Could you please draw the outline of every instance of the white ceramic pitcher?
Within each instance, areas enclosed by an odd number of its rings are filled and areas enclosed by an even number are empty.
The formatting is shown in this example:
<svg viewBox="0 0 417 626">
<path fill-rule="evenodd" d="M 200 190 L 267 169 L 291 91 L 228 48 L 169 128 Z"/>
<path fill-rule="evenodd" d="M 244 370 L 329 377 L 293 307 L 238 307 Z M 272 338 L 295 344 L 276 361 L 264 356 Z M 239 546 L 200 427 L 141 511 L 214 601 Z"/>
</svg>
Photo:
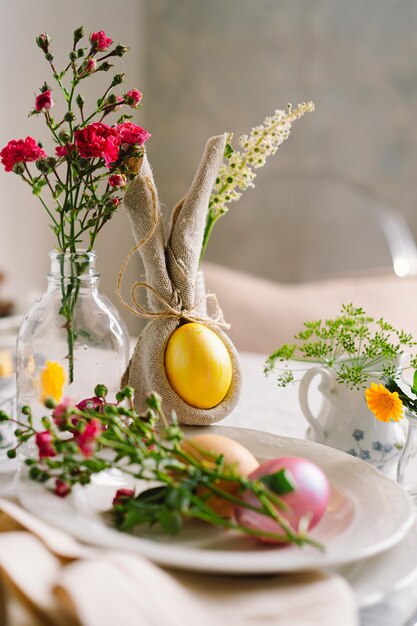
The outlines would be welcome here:
<svg viewBox="0 0 417 626">
<path fill-rule="evenodd" d="M 366 406 L 365 389 L 353 390 L 346 386 L 337 382 L 335 370 L 318 366 L 307 370 L 300 383 L 299 390 L 299 399 L 302 411 L 310 425 L 307 435 L 310 440 L 339 449 L 370 463 L 387 474 L 392 476 L 405 442 L 405 433 L 403 424 L 391 422 L 387 423 L 378 421 Z M 310 404 L 310 385 L 317 376 L 321 378 L 318 387 L 321 397 L 321 406 L 316 417 L 313 413 Z"/>
</svg>

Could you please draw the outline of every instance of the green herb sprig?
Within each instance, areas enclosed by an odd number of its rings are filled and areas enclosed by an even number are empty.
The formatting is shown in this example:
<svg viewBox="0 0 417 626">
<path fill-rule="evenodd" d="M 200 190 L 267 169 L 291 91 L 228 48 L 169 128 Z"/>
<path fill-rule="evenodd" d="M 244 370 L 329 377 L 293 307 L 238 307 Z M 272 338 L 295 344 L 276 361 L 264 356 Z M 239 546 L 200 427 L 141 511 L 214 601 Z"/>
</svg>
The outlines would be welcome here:
<svg viewBox="0 0 417 626">
<path fill-rule="evenodd" d="M 352 304 L 342 305 L 341 314 L 337 318 L 305 322 L 304 329 L 295 336 L 296 343 L 283 345 L 272 353 L 266 361 L 264 371 L 266 375 L 278 372 L 277 385 L 283 387 L 296 380 L 296 370 L 289 366 L 289 362 L 315 363 L 335 370 L 337 382 L 358 389 L 364 387 L 371 378 L 381 379 L 383 377 L 397 378 L 401 369 L 399 361 L 406 348 L 413 348 L 417 345 L 411 334 L 396 329 L 381 318 L 377 320 L 368 316 L 362 308 L 355 308 Z M 417 356 L 410 359 L 410 367 L 417 367 Z"/>
<path fill-rule="evenodd" d="M 95 387 L 95 398 L 75 406 L 59 405 L 50 400 L 45 404 L 54 411 L 42 419 L 42 432 L 34 429 L 30 407 L 23 407 L 24 420 L 15 420 L 0 411 L 0 421 L 10 421 L 16 424 L 17 446 L 8 452 L 9 457 L 14 458 L 20 445 L 34 440 L 38 446 L 40 458 L 30 458 L 25 460 L 30 478 L 52 488 L 58 496 L 66 496 L 74 487 L 88 485 L 96 473 L 115 468 L 135 480 L 146 481 L 150 485 L 135 496 L 116 498 L 111 513 L 117 527 L 124 531 L 148 528 L 157 525 L 164 533 L 177 534 L 189 518 L 252 536 L 263 537 L 301 546 L 309 544 L 321 549 L 321 545 L 306 534 L 307 524 L 301 523 L 298 532 L 292 528 L 281 513 L 289 508 L 280 496 L 295 490 L 291 478 L 286 470 L 252 481 L 239 474 L 235 466 L 226 464 L 223 456 L 204 451 L 201 460 L 197 460 L 182 444 L 184 436 L 173 414 L 169 423 L 161 405 L 161 399 L 155 392 L 146 398 L 147 412 L 140 416 L 133 408 L 133 389 L 126 387 L 117 394 L 115 405 L 106 401 L 107 389 L 102 385 Z M 237 506 L 245 507 L 274 520 L 282 530 L 282 534 L 266 532 L 245 526 L 232 519 L 223 517 L 212 508 L 209 501 L 214 496 L 222 498 Z M 257 497 L 256 505 L 248 504 L 241 495 L 249 490 Z M 230 482 L 237 487 L 231 494 L 224 486 Z"/>
</svg>

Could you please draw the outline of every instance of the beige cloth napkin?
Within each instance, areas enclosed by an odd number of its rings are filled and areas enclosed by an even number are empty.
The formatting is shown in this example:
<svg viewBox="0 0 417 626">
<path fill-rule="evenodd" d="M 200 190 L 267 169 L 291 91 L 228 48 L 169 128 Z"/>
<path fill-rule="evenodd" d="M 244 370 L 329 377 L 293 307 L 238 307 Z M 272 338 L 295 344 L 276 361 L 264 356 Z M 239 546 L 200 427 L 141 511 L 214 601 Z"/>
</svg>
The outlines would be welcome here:
<svg viewBox="0 0 417 626">
<path fill-rule="evenodd" d="M 184 626 L 194 624 L 201 626 L 315 626 L 353 626 L 357 624 L 357 612 L 352 591 L 340 576 L 318 572 L 281 576 L 228 577 L 188 574 L 164 570 L 136 554 L 100 550 L 82 545 L 66 534 L 37 519 L 11 501 L 0 499 L 0 625 L 5 626 Z"/>
</svg>

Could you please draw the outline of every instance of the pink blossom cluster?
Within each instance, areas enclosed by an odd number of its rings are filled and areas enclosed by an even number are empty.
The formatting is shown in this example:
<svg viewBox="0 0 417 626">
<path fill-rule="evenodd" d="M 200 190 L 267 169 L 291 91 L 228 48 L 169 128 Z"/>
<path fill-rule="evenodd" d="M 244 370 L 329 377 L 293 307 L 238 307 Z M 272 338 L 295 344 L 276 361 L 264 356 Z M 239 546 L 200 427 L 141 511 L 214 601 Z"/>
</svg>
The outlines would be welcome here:
<svg viewBox="0 0 417 626">
<path fill-rule="evenodd" d="M 95 158 L 103 158 L 107 168 L 119 158 L 121 148 L 125 149 L 131 145 L 143 146 L 150 137 L 150 133 L 141 127 L 131 122 L 125 122 L 112 127 L 100 122 L 95 122 L 75 132 L 75 144 L 69 143 L 55 148 L 56 157 L 65 157 L 71 155 L 75 147 L 79 156 L 86 159 Z M 0 159 L 6 171 L 12 171 L 16 163 L 36 161 L 47 156 L 43 150 L 31 136 L 25 139 L 11 140 L 0 152 Z M 117 184 L 111 186 L 124 186 Z"/>
<path fill-rule="evenodd" d="M 8 143 L 6 147 L 1 150 L 0 155 L 1 161 L 4 167 L 7 172 L 12 171 L 15 164 L 22 162 L 23 163 L 31 162 L 48 156 L 32 137 L 28 136 L 26 139 L 12 140 Z"/>
<path fill-rule="evenodd" d="M 59 430 L 65 430 L 72 433 L 74 442 L 76 443 L 82 455 L 87 458 L 93 454 L 97 443 L 97 439 L 103 431 L 104 427 L 99 420 L 92 418 L 84 423 L 80 429 L 80 420 L 71 410 L 74 404 L 70 398 L 64 398 L 54 409 L 52 415 L 54 423 Z M 50 431 L 46 430 L 36 434 L 35 439 L 39 454 L 39 459 L 51 458 L 56 456 L 56 451 L 54 445 L 53 436 Z M 100 411 L 106 402 L 101 398 L 94 397 L 83 400 L 74 406 L 82 412 L 96 411 Z M 71 488 L 64 480 L 57 479 L 55 485 L 55 494 L 61 497 L 65 497 L 70 492 Z"/>
<path fill-rule="evenodd" d="M 89 124 L 75 131 L 74 143 L 66 143 L 55 148 L 55 155 L 59 158 L 73 158 L 79 156 L 86 159 L 101 158 L 107 167 L 116 162 L 121 154 L 120 149 L 126 150 L 129 146 L 143 146 L 151 135 L 143 128 L 131 122 L 126 122 L 112 126 L 106 125 L 102 121 Z M 0 152 L 0 159 L 6 171 L 11 171 L 19 163 L 27 163 L 48 157 L 36 139 L 29 136 L 25 139 L 11 140 Z M 82 68 L 83 72 L 87 74 L 95 72 L 97 68 L 97 61 L 93 56 L 98 52 L 106 52 L 114 42 L 103 30 L 90 33 L 91 50 Z M 137 89 L 132 89 L 119 96 L 114 96 L 105 103 L 104 110 L 106 114 L 117 110 L 124 104 L 133 108 L 139 108 L 142 98 L 142 93 Z M 35 98 L 34 113 L 43 113 L 48 117 L 50 111 L 54 105 L 51 89 L 45 83 L 40 92 Z M 122 187 L 127 183 L 122 175 L 116 174 L 109 178 L 109 184 L 113 187 Z M 37 41 L 42 49 L 47 53 L 50 40 L 46 35 L 40 35 Z M 111 51 L 105 56 L 111 56 L 118 52 Z"/>
</svg>

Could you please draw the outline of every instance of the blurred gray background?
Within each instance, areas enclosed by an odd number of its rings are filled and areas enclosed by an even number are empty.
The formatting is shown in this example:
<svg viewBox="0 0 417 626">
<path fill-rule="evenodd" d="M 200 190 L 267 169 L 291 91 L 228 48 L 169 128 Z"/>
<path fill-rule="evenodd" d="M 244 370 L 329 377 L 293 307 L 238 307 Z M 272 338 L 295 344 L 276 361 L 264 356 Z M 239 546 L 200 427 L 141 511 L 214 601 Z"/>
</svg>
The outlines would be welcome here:
<svg viewBox="0 0 417 626">
<path fill-rule="evenodd" d="M 126 87 L 138 87 L 144 94 L 143 109 L 133 119 L 153 134 L 147 148 L 166 213 L 189 187 L 207 137 L 228 130 L 237 137 L 289 102 L 314 101 L 317 110 L 294 124 L 290 138 L 259 172 L 256 183 L 216 226 L 206 259 L 278 281 L 298 282 L 389 266 L 390 258 L 377 213 L 387 207 L 405 218 L 417 236 L 416 200 L 417 196 L 417 2 L 411 0 L 176 0 L 71 1 L 34 0 L 0 0 L 0 85 L 0 145 L 29 134 L 41 139 L 46 133 L 40 119 L 26 117 L 38 89 L 48 75 L 48 67 L 34 42 L 34 34 L 47 31 L 53 38 L 56 57 L 63 59 L 71 44 L 72 30 L 83 23 L 87 32 L 103 29 L 115 40 L 130 46 L 132 51 L 122 61 L 127 76 Z M 8 292 L 27 299 L 43 290 L 48 263 L 47 252 L 53 244 L 41 206 L 16 176 L 0 170 L 0 269 L 8 273 Z M 123 210 L 105 229 L 97 247 L 104 291 L 115 301 L 114 286 L 119 266 L 134 242 Z M 138 263 L 131 267 L 127 281 L 142 271 Z"/>
</svg>

